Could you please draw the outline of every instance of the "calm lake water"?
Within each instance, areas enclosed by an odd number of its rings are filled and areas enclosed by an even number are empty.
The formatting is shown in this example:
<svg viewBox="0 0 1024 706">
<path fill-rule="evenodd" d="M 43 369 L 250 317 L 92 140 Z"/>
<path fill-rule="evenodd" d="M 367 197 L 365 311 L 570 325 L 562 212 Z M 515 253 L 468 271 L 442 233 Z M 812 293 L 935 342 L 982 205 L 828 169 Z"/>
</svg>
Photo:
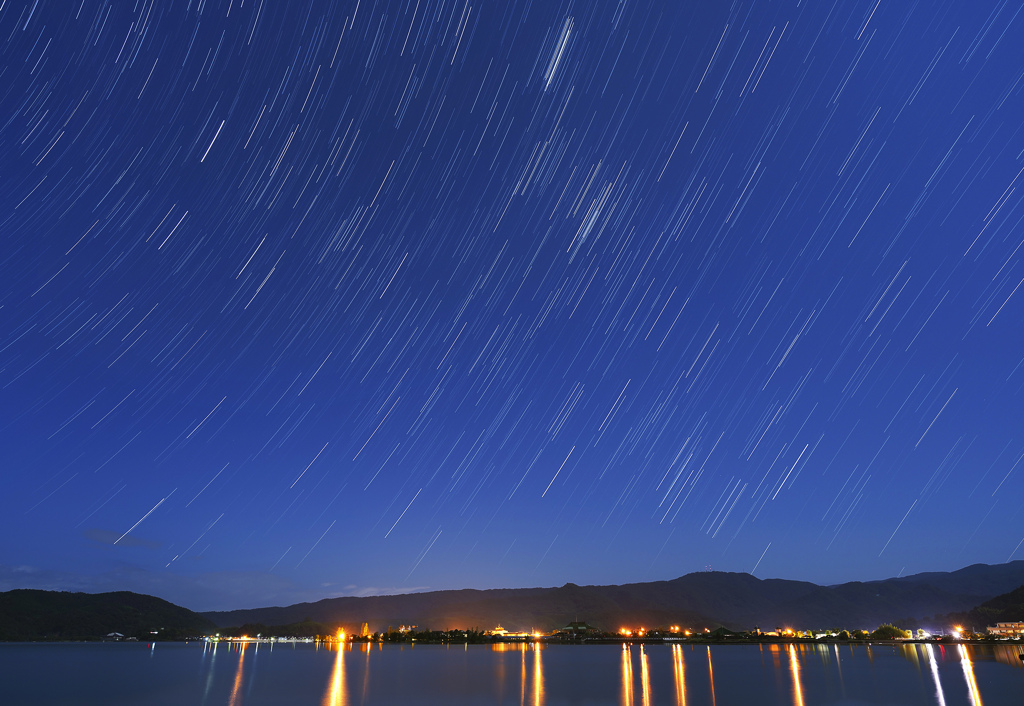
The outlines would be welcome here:
<svg viewBox="0 0 1024 706">
<path fill-rule="evenodd" d="M 925 645 L 886 646 L 800 645 L 631 645 L 498 645 L 406 646 L 348 645 L 341 649 L 305 644 L 249 644 L 244 646 L 165 643 L 90 643 L 82 644 L 0 644 L 0 702 L 6 705 L 105 704 L 192 704 L 246 706 L 272 704 L 340 706 L 371 704 L 515 704 L 532 706 L 574 704 L 725 706 L 740 704 L 811 706 L 821 704 L 920 704 L 992 706 L 1024 703 L 1024 669 L 1019 646 Z"/>
</svg>

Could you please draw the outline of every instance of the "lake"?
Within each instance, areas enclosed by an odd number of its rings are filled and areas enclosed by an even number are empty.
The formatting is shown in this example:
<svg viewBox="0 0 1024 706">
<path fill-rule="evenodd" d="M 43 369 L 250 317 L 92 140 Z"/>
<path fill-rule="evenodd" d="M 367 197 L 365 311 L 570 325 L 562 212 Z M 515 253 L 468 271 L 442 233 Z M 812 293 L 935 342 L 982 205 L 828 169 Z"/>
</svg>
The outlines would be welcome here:
<svg viewBox="0 0 1024 706">
<path fill-rule="evenodd" d="M 270 704 L 345 706 L 372 704 L 496 704 L 540 706 L 571 704 L 726 706 L 737 704 L 812 706 L 822 704 L 908 704 L 993 706 L 1024 703 L 1024 671 L 1020 646 L 911 644 L 903 645 L 698 645 L 694 644 L 602 645 L 387 645 L 347 644 L 342 648 L 312 644 L 142 643 L 0 644 L 0 703 L 7 705 L 105 704 L 201 704 L 213 706 L 256 706 Z"/>
</svg>

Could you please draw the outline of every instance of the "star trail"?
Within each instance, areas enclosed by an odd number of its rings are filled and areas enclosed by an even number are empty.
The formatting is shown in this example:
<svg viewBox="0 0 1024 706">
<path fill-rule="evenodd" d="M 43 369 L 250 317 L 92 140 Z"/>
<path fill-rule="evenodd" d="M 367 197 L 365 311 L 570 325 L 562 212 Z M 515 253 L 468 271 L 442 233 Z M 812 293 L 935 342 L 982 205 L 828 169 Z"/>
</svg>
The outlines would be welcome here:
<svg viewBox="0 0 1024 706">
<path fill-rule="evenodd" d="M 1024 538 L 1024 225 L 1024 18 L 1013 2 L 756 2 L 349 0 L 0 0 L 0 588 L 138 589 L 202 610 L 408 590 L 614 583 L 667 579 L 706 568 L 832 583 L 1019 559 Z"/>
</svg>

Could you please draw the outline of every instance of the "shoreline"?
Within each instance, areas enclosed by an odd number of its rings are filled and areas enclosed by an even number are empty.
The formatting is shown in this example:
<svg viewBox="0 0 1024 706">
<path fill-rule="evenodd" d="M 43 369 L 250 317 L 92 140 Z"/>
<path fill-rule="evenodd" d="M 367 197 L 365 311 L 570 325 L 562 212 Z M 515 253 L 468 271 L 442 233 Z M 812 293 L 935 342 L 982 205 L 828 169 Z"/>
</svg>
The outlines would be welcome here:
<svg viewBox="0 0 1024 706">
<path fill-rule="evenodd" d="M 986 646 L 1019 646 L 1024 648 L 1024 640 L 1001 639 L 995 640 L 980 639 L 942 640 L 930 639 L 870 640 L 750 639 L 745 638 L 712 640 L 675 638 L 588 638 L 573 640 L 561 640 L 556 637 L 543 636 L 526 640 L 462 641 L 437 641 L 413 640 L 406 642 L 394 642 L 367 640 L 346 640 L 349 645 L 393 645 L 397 646 L 428 645 L 531 645 L 535 644 L 550 645 L 670 645 L 706 646 L 741 645 L 795 645 L 890 646 L 921 644 L 945 646 L 965 645 Z M 212 642 L 240 645 L 245 644 L 280 644 L 284 645 L 307 644 L 332 646 L 339 643 L 335 640 L 304 638 L 225 638 L 213 639 L 205 636 L 187 639 L 163 640 L 107 640 L 103 639 L 15 640 L 0 640 L 0 645 L 35 644 L 135 644 L 146 645 L 158 643 L 162 644 Z"/>
</svg>

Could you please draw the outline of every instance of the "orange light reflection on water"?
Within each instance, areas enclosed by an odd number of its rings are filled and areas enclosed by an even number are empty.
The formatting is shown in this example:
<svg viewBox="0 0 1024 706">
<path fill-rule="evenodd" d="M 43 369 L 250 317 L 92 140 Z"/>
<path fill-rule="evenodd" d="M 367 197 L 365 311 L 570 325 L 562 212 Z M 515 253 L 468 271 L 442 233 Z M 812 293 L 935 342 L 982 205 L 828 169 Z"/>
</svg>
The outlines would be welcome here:
<svg viewBox="0 0 1024 706">
<path fill-rule="evenodd" d="M 527 679 L 528 675 L 526 656 L 526 652 L 524 649 L 521 655 L 521 692 L 520 705 L 525 706 L 526 700 Z"/>
<path fill-rule="evenodd" d="M 631 657 L 630 647 L 624 643 L 622 646 L 621 671 L 622 684 L 621 701 L 622 706 L 633 706 L 633 679 Z"/>
<path fill-rule="evenodd" d="M 684 672 L 685 668 L 685 664 L 681 645 L 675 644 L 672 647 L 672 655 L 674 676 L 675 680 L 676 702 L 677 706 L 686 706 L 686 693 L 685 676 Z"/>
<path fill-rule="evenodd" d="M 804 702 L 802 692 L 802 688 L 800 676 L 800 666 L 795 647 L 794 645 L 789 644 L 790 666 L 793 678 L 793 686 L 794 706 L 804 706 Z"/>
<path fill-rule="evenodd" d="M 362 702 L 366 703 L 368 698 L 370 685 L 370 656 L 372 649 L 371 643 L 365 643 L 366 648 L 366 659 L 364 668 L 362 692 Z"/>
<path fill-rule="evenodd" d="M 640 649 L 641 671 L 642 697 L 642 706 L 651 706 L 652 702 L 651 697 L 651 691 L 648 656 L 642 644 Z"/>
<path fill-rule="evenodd" d="M 502 649 L 494 651 L 521 651 L 521 686 L 520 705 L 525 706 L 529 703 L 533 706 L 543 706 L 545 699 L 542 653 L 542 646 L 535 643 L 531 645 L 526 643 L 507 649 Z M 527 655 L 529 651 L 533 651 L 533 662 L 532 683 L 529 690 L 530 674 L 527 664 Z M 528 693 L 531 701 L 528 701 Z"/>
<path fill-rule="evenodd" d="M 243 642 L 240 647 L 239 658 L 234 682 L 229 703 L 229 706 L 240 706 L 242 702 L 241 699 L 241 689 L 243 677 L 243 668 L 245 652 L 247 645 Z"/>
<path fill-rule="evenodd" d="M 964 673 L 968 688 L 969 696 L 971 700 L 972 706 L 982 706 L 982 702 L 973 669 L 968 650 L 963 644 L 958 646 L 961 657 L 961 665 Z"/>
<path fill-rule="evenodd" d="M 542 647 L 538 644 L 533 644 L 533 650 L 534 654 L 533 661 L 533 673 L 532 706 L 543 706 L 545 697 L 542 655 Z M 525 648 L 524 650 L 524 661 L 525 659 Z M 524 675 L 525 673 L 525 662 L 524 664 Z"/>
<path fill-rule="evenodd" d="M 712 706 L 715 706 L 716 700 L 715 692 L 713 671 L 710 646 L 707 647 L 708 662 L 709 676 L 711 699 Z"/>
<path fill-rule="evenodd" d="M 322 701 L 322 706 L 347 706 L 349 701 L 346 681 L 344 645 L 339 643 L 331 678 L 327 690 Z"/>
</svg>

